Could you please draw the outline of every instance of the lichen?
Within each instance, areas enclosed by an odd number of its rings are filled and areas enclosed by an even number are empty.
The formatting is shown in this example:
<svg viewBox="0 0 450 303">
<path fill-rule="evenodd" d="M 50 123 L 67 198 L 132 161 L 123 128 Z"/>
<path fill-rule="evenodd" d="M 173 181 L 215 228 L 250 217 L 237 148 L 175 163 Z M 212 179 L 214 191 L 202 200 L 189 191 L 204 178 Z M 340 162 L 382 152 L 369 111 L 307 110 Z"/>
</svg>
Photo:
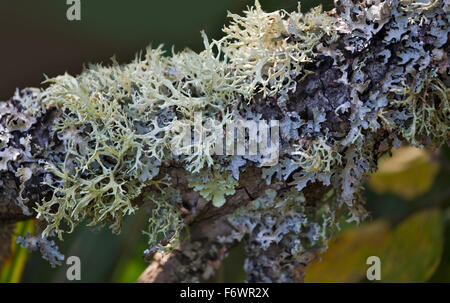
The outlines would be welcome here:
<svg viewBox="0 0 450 303">
<path fill-rule="evenodd" d="M 64 255 L 60 253 L 58 247 L 53 240 L 50 240 L 46 237 L 42 237 L 40 234 L 32 237 L 30 233 L 25 234 L 27 235 L 17 237 L 17 243 L 21 245 L 22 247 L 26 248 L 30 251 L 34 251 L 39 250 L 43 258 L 49 262 L 52 267 L 55 267 L 61 265 L 61 262 L 65 259 Z"/>
<path fill-rule="evenodd" d="M 199 194 L 207 200 L 212 202 L 214 206 L 221 207 L 226 201 L 225 196 L 229 195 L 233 195 L 235 192 L 235 188 L 238 183 L 230 174 L 226 172 L 222 172 L 220 167 L 215 166 L 212 171 L 205 172 L 201 174 L 195 174 L 188 176 L 189 183 L 189 187 L 193 188 L 194 190 L 199 192 Z"/>
<path fill-rule="evenodd" d="M 18 204 L 24 207 L 31 202 L 39 217 L 48 223 L 43 235 L 54 233 L 61 238 L 83 220 L 89 220 L 91 225 L 108 225 L 119 233 L 123 216 L 134 213 L 142 201 L 150 207 L 149 253 L 174 248 L 186 222 L 178 209 L 183 207 L 179 193 L 169 189 L 172 185 L 165 172 L 175 167 L 184 169 L 191 189 L 217 207 L 222 206 L 240 184 L 240 174 L 250 167 L 259 167 L 267 184 L 283 184 L 288 190 L 278 192 L 268 191 L 265 197 L 255 200 L 230 217 L 230 222 L 240 231 L 220 240 L 227 243 L 249 237 L 247 269 L 253 281 L 292 280 L 291 270 L 310 251 L 324 248 L 339 218 L 359 222 L 366 217 L 360 196 L 363 178 L 377 169 L 377 159 L 392 147 L 405 142 L 420 146 L 439 146 L 449 141 L 449 65 L 448 50 L 449 18 L 447 1 L 382 0 L 366 1 L 337 0 L 335 10 L 325 13 L 318 7 L 307 13 L 286 11 L 264 12 L 258 2 L 245 11 L 243 16 L 230 13 L 231 23 L 224 28 L 225 37 L 212 41 L 202 32 L 204 50 L 198 53 L 187 50 L 166 55 L 161 48 L 149 49 L 129 64 L 121 65 L 114 61 L 110 66 L 92 65 L 76 77 L 65 74 L 48 80 L 49 87 L 39 93 L 28 91 L 14 103 L 0 103 L 0 173 L 10 172 L 21 181 Z M 280 135 L 270 148 L 279 148 L 277 161 L 268 167 L 265 155 L 220 153 L 220 149 L 228 150 L 235 143 L 217 144 L 227 124 L 242 121 L 279 121 Z M 26 136 L 42 117 L 56 108 L 60 114 L 50 131 L 62 147 L 40 145 L 39 163 L 30 164 L 26 160 L 37 145 Z M 53 192 L 36 201 L 24 201 L 26 186 L 35 175 L 41 175 L 40 183 Z M 278 258 L 268 260 L 264 252 L 275 247 L 281 250 Z M 263 261 L 275 265 L 270 278 Z M 13 136 L 13 132 L 20 133 L 20 142 Z"/>
<path fill-rule="evenodd" d="M 244 12 L 245 17 L 230 13 L 227 15 L 232 18 L 230 25 L 224 28 L 225 36 L 221 41 L 225 41 L 224 49 L 230 60 L 231 67 L 238 75 L 242 75 L 250 85 L 250 92 L 263 92 L 265 96 L 272 96 L 291 86 L 295 79 L 300 74 L 302 67 L 300 63 L 311 62 L 316 55 L 314 48 L 320 43 L 330 44 L 337 39 L 337 33 L 334 24 L 334 19 L 323 13 L 320 6 L 315 8 L 306 14 L 302 14 L 300 3 L 297 11 L 290 13 L 283 10 L 267 13 L 263 11 L 260 4 L 256 0 L 255 5 Z"/>
<path fill-rule="evenodd" d="M 149 249 L 143 252 L 146 259 L 150 260 L 152 255 L 156 252 L 165 252 L 170 251 L 178 244 L 182 228 L 185 226 L 180 212 L 176 207 L 181 205 L 181 198 L 178 191 L 168 186 L 167 182 L 164 187 L 160 187 L 156 190 L 145 196 L 146 201 L 150 210 L 151 215 L 148 228 L 144 233 L 149 236 Z"/>
<path fill-rule="evenodd" d="M 48 185 L 53 188 L 53 196 L 36 207 L 39 216 L 49 223 L 44 235 L 53 230 L 62 238 L 62 224 L 67 225 L 69 233 L 77 223 L 85 219 L 91 220 L 89 225 L 110 224 L 112 231 L 119 232 L 123 215 L 132 214 L 137 208 L 132 202 L 156 175 L 147 172 L 168 164 L 170 160 L 180 161 L 189 172 L 198 173 L 205 167 L 211 167 L 215 162 L 212 151 L 216 144 L 213 136 L 203 138 L 180 148 L 177 155 L 172 153 L 170 147 L 179 146 L 185 134 L 179 131 L 193 128 L 196 132 L 205 133 L 205 126 L 196 114 L 201 113 L 204 119 L 213 118 L 222 122 L 214 128 L 221 129 L 235 118 L 240 95 L 249 101 L 261 84 L 265 95 L 272 95 L 288 82 L 288 87 L 300 72 L 300 62 L 310 62 L 314 56 L 313 48 L 321 41 L 329 44 L 337 38 L 331 19 L 318 8 L 305 15 L 299 11 L 291 14 L 284 12 L 264 13 L 257 1 L 256 8 L 250 8 L 245 17 L 229 14 L 233 21 L 224 31 L 227 35 L 219 41 L 211 41 L 202 33 L 205 50 L 197 54 L 190 50 L 174 53 L 170 57 L 164 56 L 161 48 L 149 49 L 143 58 L 137 57 L 133 63 L 121 66 L 114 61 L 110 67 L 92 65 L 76 78 L 67 74 L 46 81 L 51 85 L 40 94 L 39 99 L 46 108 L 55 106 L 64 110 L 54 127 L 66 149 L 65 159 L 59 163 L 50 163 L 45 167 L 57 180 Z M 234 193 L 234 182 L 223 173 L 222 190 L 208 190 L 219 180 L 214 177 L 204 184 L 193 187 L 219 207 L 225 202 L 224 196 Z"/>
<path fill-rule="evenodd" d="M 39 184 L 33 184 L 32 180 L 45 180 L 50 177 L 50 173 L 46 171 L 42 161 L 46 159 L 58 159 L 61 155 L 58 141 L 49 140 L 54 134 L 47 119 L 54 112 L 46 110 L 39 101 L 39 89 L 28 88 L 21 91 L 17 90 L 11 101 L 0 103 L 0 181 L 0 196 L 1 200 L 14 200 L 25 215 L 33 215 L 29 206 L 38 201 L 48 194 L 48 189 L 44 186 L 40 187 Z M 38 136 L 48 131 L 47 136 Z M 11 199 L 7 197 L 11 195 L 15 196 Z"/>
<path fill-rule="evenodd" d="M 313 207 L 307 205 L 303 194 L 294 189 L 279 195 L 275 190 L 269 189 L 263 197 L 253 201 L 247 206 L 241 208 L 229 217 L 229 222 L 235 227 L 229 236 L 220 237 L 219 242 L 228 243 L 235 241 L 242 241 L 247 235 L 246 244 L 246 256 L 245 268 L 249 276 L 246 281 L 253 282 L 289 282 L 293 280 L 293 269 L 300 264 L 308 253 L 323 250 L 325 241 L 329 238 L 330 230 L 336 226 L 332 209 L 322 201 L 317 201 L 317 205 Z M 277 246 L 277 251 L 274 259 L 274 254 L 265 255 L 265 251 Z M 270 278 L 264 275 L 262 268 L 268 268 L 272 274 Z"/>
</svg>

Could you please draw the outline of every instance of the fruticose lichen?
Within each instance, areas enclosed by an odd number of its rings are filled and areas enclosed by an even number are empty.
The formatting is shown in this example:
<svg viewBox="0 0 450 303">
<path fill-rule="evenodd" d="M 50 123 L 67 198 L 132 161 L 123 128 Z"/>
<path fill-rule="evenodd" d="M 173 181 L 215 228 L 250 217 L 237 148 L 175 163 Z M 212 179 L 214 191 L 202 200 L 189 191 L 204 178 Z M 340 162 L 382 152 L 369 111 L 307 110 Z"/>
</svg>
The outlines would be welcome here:
<svg viewBox="0 0 450 303">
<path fill-rule="evenodd" d="M 53 188 L 53 197 L 36 206 L 39 216 L 48 222 L 44 235 L 53 230 L 62 238 L 63 224 L 67 225 L 69 233 L 77 223 L 86 219 L 90 220 L 90 225 L 110 223 L 113 231 L 119 231 L 122 217 L 135 211 L 137 207 L 131 203 L 141 192 L 142 188 L 158 181 L 158 167 L 174 161 L 182 163 L 187 170 L 193 173 L 192 178 L 205 179 L 202 185 L 192 183 L 195 189 L 219 207 L 225 202 L 224 195 L 234 193 L 225 183 L 223 188 L 207 190 L 217 182 L 215 177 L 210 179 L 205 175 L 214 162 L 210 151 L 215 143 L 204 140 L 198 142 L 198 146 L 187 146 L 195 150 L 192 155 L 173 155 L 170 146 L 179 143 L 181 136 L 177 130 L 186 125 L 196 128 L 203 127 L 194 116 L 200 112 L 203 117 L 223 121 L 220 127 L 238 117 L 241 110 L 250 111 L 252 107 L 238 108 L 251 101 L 254 95 L 261 91 L 266 95 L 272 95 L 280 89 L 285 81 L 289 88 L 301 71 L 300 63 L 312 61 L 314 54 L 312 50 L 321 41 L 327 44 L 335 40 L 336 36 L 330 18 L 318 8 L 305 15 L 299 11 L 291 14 L 284 12 L 264 13 L 258 2 L 255 8 L 250 8 L 245 17 L 230 15 L 233 19 L 230 26 L 223 31 L 227 34 L 222 40 L 210 42 L 203 32 L 205 50 L 198 54 L 188 50 L 165 57 L 161 48 L 147 50 L 144 58 L 139 57 L 128 65 L 91 66 L 76 78 L 66 74 L 47 81 L 51 85 L 39 94 L 39 101 L 47 108 L 54 107 L 63 108 L 63 114 L 55 124 L 55 128 L 66 149 L 66 156 L 60 163 L 47 165 L 46 169 L 55 177 L 53 183 L 47 184 Z M 236 182 L 226 177 L 225 182 Z"/>
<path fill-rule="evenodd" d="M 283 184 L 290 189 L 279 192 L 271 190 L 230 216 L 229 221 L 237 231 L 218 240 L 222 243 L 245 240 L 248 257 L 245 265 L 250 281 L 293 281 L 292 268 L 303 262 L 306 251 L 322 251 L 341 217 L 360 222 L 366 215 L 359 197 L 363 177 L 376 169 L 377 159 L 391 148 L 405 142 L 420 146 L 429 145 L 438 146 L 449 141 L 450 133 L 448 36 L 449 32 L 449 2 L 444 0 L 375 0 L 365 1 L 337 0 L 335 9 L 325 14 L 319 6 L 307 13 L 286 11 L 264 12 L 258 2 L 241 16 L 232 14 L 223 39 L 210 41 L 203 32 L 204 50 L 199 53 L 186 50 L 166 56 L 161 48 L 150 49 L 127 65 L 120 65 L 114 61 L 110 66 L 92 65 L 76 77 L 67 74 L 48 80 L 49 87 L 39 92 L 25 89 L 23 97 L 15 97 L 23 113 L 6 103 L 0 104 L 0 173 L 19 175 L 21 192 L 26 190 L 26 182 L 38 174 L 49 194 L 29 204 L 47 224 L 44 235 L 55 233 L 60 238 L 86 218 L 93 225 L 108 225 L 119 233 L 123 216 L 134 213 L 140 205 L 137 200 L 150 205 L 150 252 L 175 246 L 183 225 L 181 194 L 171 187 L 170 179 L 163 168 L 184 167 L 191 188 L 219 208 L 224 204 L 228 195 L 234 194 L 242 172 L 252 166 L 261 167 L 266 184 Z M 208 136 L 181 147 L 185 128 L 213 133 L 240 119 L 245 120 L 276 120 L 280 121 L 279 158 L 276 165 L 264 168 L 265 160 L 261 154 L 247 155 L 212 154 L 218 141 Z M 45 146 L 54 153 L 43 151 L 47 165 L 26 162 L 30 149 L 28 133 L 39 118 L 57 108 L 60 113 L 51 130 L 62 148 Z M 205 126 L 198 118 L 198 114 L 219 123 Z M 27 212 L 27 208 L 19 196 L 17 203 Z M 278 249 L 276 254 L 267 254 L 274 246 Z"/>
</svg>

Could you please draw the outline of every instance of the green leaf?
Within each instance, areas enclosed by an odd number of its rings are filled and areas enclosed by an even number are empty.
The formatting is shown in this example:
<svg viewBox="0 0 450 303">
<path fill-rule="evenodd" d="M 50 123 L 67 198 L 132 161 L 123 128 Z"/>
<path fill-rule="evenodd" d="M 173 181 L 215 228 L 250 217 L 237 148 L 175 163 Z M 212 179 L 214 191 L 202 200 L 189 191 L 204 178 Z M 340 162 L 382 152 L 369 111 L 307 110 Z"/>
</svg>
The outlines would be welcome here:
<svg viewBox="0 0 450 303">
<path fill-rule="evenodd" d="M 444 223 L 442 214 L 439 209 L 433 209 L 420 212 L 413 215 L 401 223 L 395 228 L 385 252 L 381 257 L 382 270 L 381 271 L 382 282 L 424 282 L 429 279 L 439 265 L 443 250 L 443 238 Z"/>
<path fill-rule="evenodd" d="M 29 256 L 29 253 L 27 249 L 22 247 L 16 243 L 17 237 L 19 235 L 24 235 L 28 232 L 33 234 L 35 229 L 34 220 L 29 220 L 17 223 L 14 232 L 14 234 L 11 240 L 11 255 L 1 264 L 0 277 L 0 283 L 16 283 L 20 282 L 26 264 Z"/>
</svg>

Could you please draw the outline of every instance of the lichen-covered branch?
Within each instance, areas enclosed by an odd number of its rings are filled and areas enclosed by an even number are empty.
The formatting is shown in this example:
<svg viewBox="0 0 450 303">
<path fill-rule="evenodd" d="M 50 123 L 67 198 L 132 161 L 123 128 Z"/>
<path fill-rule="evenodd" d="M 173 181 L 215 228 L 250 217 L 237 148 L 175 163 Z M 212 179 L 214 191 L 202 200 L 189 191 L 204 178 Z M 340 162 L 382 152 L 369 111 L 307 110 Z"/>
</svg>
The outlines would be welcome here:
<svg viewBox="0 0 450 303">
<path fill-rule="evenodd" d="M 147 50 L 145 55 L 126 65 L 91 66 L 78 76 L 63 75 L 49 80 L 49 86 L 42 90 L 24 90 L 9 101 L 0 103 L 0 202 L 12 209 L 13 202 L 22 213 L 0 216 L 9 222 L 35 215 L 46 224 L 41 236 L 62 238 L 84 219 L 91 225 L 108 225 L 115 233 L 120 231 L 122 218 L 142 206 L 149 210 L 149 247 L 144 256 L 152 263 L 140 278 L 140 282 L 198 281 L 209 278 L 233 244 L 244 241 L 247 258 L 245 265 L 249 281 L 280 282 L 301 281 L 303 269 L 314 256 L 324 250 L 340 219 L 361 221 L 366 215 L 359 195 L 363 178 L 376 169 L 378 158 L 403 142 L 422 147 L 437 147 L 450 141 L 449 42 L 449 4 L 447 0 L 337 0 L 335 10 L 323 13 L 319 7 L 309 12 L 264 12 L 258 2 L 241 16 L 233 14 L 221 40 L 211 41 L 202 33 L 205 49 L 199 53 L 188 50 L 165 56 L 161 48 Z M 228 125 L 239 125 L 243 121 L 276 121 L 278 137 L 270 142 L 270 157 L 260 151 L 252 154 L 252 128 L 236 133 L 245 139 L 244 152 L 234 149 L 234 138 L 229 139 Z M 259 127 L 256 142 L 261 144 L 268 140 Z M 216 138 L 226 138 L 223 146 Z M 190 135 L 191 128 L 199 137 Z"/>
</svg>

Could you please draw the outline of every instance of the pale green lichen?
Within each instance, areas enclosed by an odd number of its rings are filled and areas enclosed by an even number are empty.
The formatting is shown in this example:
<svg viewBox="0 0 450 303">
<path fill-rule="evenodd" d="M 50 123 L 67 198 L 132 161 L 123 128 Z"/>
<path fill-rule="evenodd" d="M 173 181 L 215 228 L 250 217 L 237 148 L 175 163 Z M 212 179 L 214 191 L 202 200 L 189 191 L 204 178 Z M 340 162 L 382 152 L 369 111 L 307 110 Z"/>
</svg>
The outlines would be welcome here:
<svg viewBox="0 0 450 303">
<path fill-rule="evenodd" d="M 229 195 L 233 195 L 235 192 L 235 187 L 237 186 L 238 182 L 233 178 L 231 174 L 223 171 L 221 171 L 220 167 L 215 166 L 212 171 L 203 172 L 202 174 L 194 174 L 188 176 L 189 183 L 189 187 L 193 188 L 194 190 L 199 192 L 199 194 L 207 200 L 212 202 L 214 206 L 221 207 L 226 201 L 225 196 Z"/>
<path fill-rule="evenodd" d="M 317 205 L 313 207 L 307 205 L 304 195 L 294 188 L 279 195 L 275 190 L 268 189 L 262 197 L 250 202 L 248 206 L 242 207 L 227 218 L 234 229 L 229 235 L 220 237 L 219 242 L 228 243 L 235 241 L 242 241 L 246 236 L 250 238 L 246 246 L 246 253 L 247 259 L 244 266 L 249 275 L 247 279 L 248 282 L 290 282 L 293 278 L 293 269 L 301 263 L 307 251 L 315 252 L 326 249 L 326 241 L 329 237 L 332 229 L 336 228 L 337 224 L 334 219 L 334 209 L 330 209 L 329 201 L 316 201 Z M 265 255 L 264 252 L 274 245 L 280 249 L 275 256 Z M 260 268 L 266 268 L 276 276 L 264 277 L 264 271 Z"/>
<path fill-rule="evenodd" d="M 184 134 L 179 131 L 188 128 L 203 133 L 205 126 L 196 117 L 196 113 L 202 113 L 204 118 L 220 118 L 221 123 L 213 127 L 220 129 L 233 120 L 232 112 L 238 103 L 238 95 L 250 100 L 261 84 L 265 93 L 272 95 L 286 85 L 286 79 L 290 84 L 300 72 L 300 63 L 313 60 L 314 54 L 313 49 L 325 36 L 329 43 L 337 38 L 332 25 L 332 20 L 318 8 L 305 15 L 299 11 L 291 14 L 284 12 L 264 13 L 257 1 L 256 8 L 250 8 L 244 17 L 230 14 L 232 20 L 231 25 L 224 30 L 226 36 L 218 41 L 211 41 L 202 33 L 205 50 L 199 53 L 188 50 L 173 54 L 169 57 L 163 55 L 161 48 L 148 49 L 143 58 L 137 57 L 135 61 L 126 65 L 118 65 L 115 61 L 108 67 L 93 64 L 79 76 L 62 75 L 47 81 L 51 84 L 39 97 L 46 107 L 56 106 L 63 109 L 64 113 L 54 126 L 66 148 L 66 156 L 63 162 L 56 165 L 50 164 L 46 167 L 57 179 L 51 185 L 54 190 L 53 197 L 37 206 L 38 215 L 49 223 L 45 233 L 55 230 L 61 239 L 63 231 L 62 226 L 66 224 L 70 232 L 79 221 L 90 219 L 90 225 L 110 223 L 113 231 L 118 232 L 124 215 L 133 213 L 136 209 L 132 202 L 156 175 L 152 171 L 171 160 L 181 161 L 187 170 L 196 173 L 214 164 L 212 153 L 216 141 L 214 137 L 202 139 L 179 149 L 180 155 L 173 155 L 170 147 L 179 146 Z M 219 206 L 225 202 L 225 195 L 233 194 L 236 181 L 223 172 L 220 178 L 215 176 L 205 184 L 193 185 L 207 199 L 212 200 L 214 205 Z M 213 189 L 218 181 L 223 188 Z"/>
<path fill-rule="evenodd" d="M 307 172 L 323 172 L 327 173 L 331 171 L 331 168 L 342 163 L 340 154 L 330 146 L 322 139 L 318 139 L 301 145 L 295 145 L 296 149 L 291 155 L 297 156 L 293 160 L 293 164 L 297 165 Z"/>
<path fill-rule="evenodd" d="M 334 23 L 335 19 L 322 12 L 322 7 L 317 7 L 307 14 L 302 14 L 300 3 L 296 12 L 289 13 L 283 10 L 267 13 L 263 11 L 257 0 L 255 6 L 244 12 L 245 16 L 228 13 L 232 20 L 229 26 L 224 28 L 225 36 L 221 41 L 225 41 L 224 46 L 225 53 L 230 60 L 231 67 L 238 75 L 242 75 L 250 85 L 250 92 L 263 92 L 265 96 L 272 96 L 291 86 L 302 70 L 300 63 L 311 62 L 315 56 L 314 48 L 321 42 L 328 44 L 333 42 L 338 38 Z"/>
<path fill-rule="evenodd" d="M 408 127 L 402 130 L 402 134 L 409 143 L 422 147 L 424 143 L 428 145 L 431 143 L 439 145 L 450 140 L 450 88 L 446 87 L 440 79 L 431 76 L 425 75 L 423 80 L 418 80 L 418 84 L 416 88 L 404 87 L 403 89 L 394 91 L 402 98 L 399 100 L 395 100 L 393 103 L 400 108 L 407 108 L 411 116 Z"/>
</svg>

